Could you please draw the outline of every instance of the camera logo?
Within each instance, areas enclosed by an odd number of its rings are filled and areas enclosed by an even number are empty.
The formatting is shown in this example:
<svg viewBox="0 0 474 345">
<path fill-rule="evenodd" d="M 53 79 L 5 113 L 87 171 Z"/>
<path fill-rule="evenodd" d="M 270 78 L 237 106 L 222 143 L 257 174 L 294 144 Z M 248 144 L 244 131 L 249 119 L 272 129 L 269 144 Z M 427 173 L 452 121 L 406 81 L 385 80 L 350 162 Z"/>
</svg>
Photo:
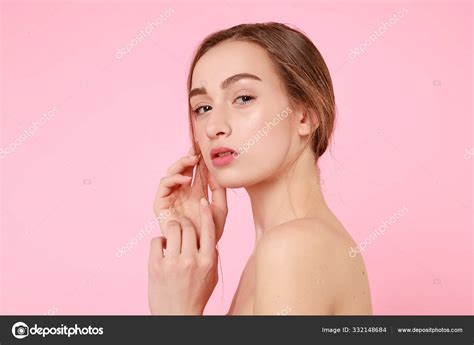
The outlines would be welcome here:
<svg viewBox="0 0 474 345">
<path fill-rule="evenodd" d="M 22 339 L 28 336 L 29 334 L 29 328 L 25 323 L 21 322 L 16 322 L 12 327 L 12 333 L 14 337 L 18 339 Z"/>
</svg>

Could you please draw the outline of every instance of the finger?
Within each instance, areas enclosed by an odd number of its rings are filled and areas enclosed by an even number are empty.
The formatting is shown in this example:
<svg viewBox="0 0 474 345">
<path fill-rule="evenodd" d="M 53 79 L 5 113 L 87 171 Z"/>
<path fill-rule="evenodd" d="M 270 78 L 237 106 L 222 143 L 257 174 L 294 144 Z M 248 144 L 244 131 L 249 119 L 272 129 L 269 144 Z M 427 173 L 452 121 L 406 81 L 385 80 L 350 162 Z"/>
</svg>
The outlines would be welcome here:
<svg viewBox="0 0 474 345">
<path fill-rule="evenodd" d="M 181 249 L 181 227 L 180 223 L 174 220 L 170 220 L 167 224 L 167 229 L 166 234 L 167 232 L 166 243 L 166 256 L 179 256 Z"/>
<path fill-rule="evenodd" d="M 196 151 L 195 150 L 194 145 L 191 145 L 191 146 L 187 153 L 188 156 L 195 155 L 196 155 Z"/>
<path fill-rule="evenodd" d="M 192 174 L 194 167 L 198 161 L 199 156 L 184 156 L 170 166 L 167 171 L 166 175 L 173 175 L 178 173 L 183 174 L 183 175 L 192 177 Z"/>
<path fill-rule="evenodd" d="M 210 187 L 212 197 L 211 204 L 213 206 L 224 212 L 226 214 L 228 213 L 228 209 L 226 192 L 226 188 L 223 187 L 219 185 L 212 175 L 213 174 L 209 174 L 208 180 L 209 182 L 209 189 Z"/>
<path fill-rule="evenodd" d="M 151 265 L 155 265 L 160 262 L 164 258 L 163 252 L 163 243 L 165 239 L 165 238 L 161 236 L 153 238 L 150 242 L 150 247 L 149 264 L 151 268 L 153 266 Z"/>
<path fill-rule="evenodd" d="M 192 223 L 188 218 L 183 216 L 180 220 L 182 229 L 182 241 L 181 254 L 191 255 L 197 252 L 198 248 L 197 249 L 198 244 L 197 240 L 196 231 Z"/>
<path fill-rule="evenodd" d="M 173 175 L 164 177 L 161 180 L 159 187 L 158 186 L 156 197 L 159 198 L 163 198 L 171 194 L 173 188 L 179 185 L 188 184 L 186 183 L 191 183 L 192 179 L 192 177 L 186 176 L 179 174 L 175 174 Z"/>
<path fill-rule="evenodd" d="M 208 200 L 208 175 L 209 173 L 203 159 L 200 159 L 199 163 L 198 163 L 195 176 L 194 181 L 192 185 L 193 191 L 196 186 L 199 190 L 198 194 L 201 195 L 204 193 L 204 197 Z"/>
<path fill-rule="evenodd" d="M 157 223 L 168 222 L 172 220 L 177 220 L 177 217 L 174 215 L 170 213 L 161 212 L 159 217 L 161 217 L 161 222 L 159 218 Z M 168 230 L 167 232 L 168 227 L 167 223 L 163 223 L 165 224 L 160 225 L 160 230 L 162 234 L 165 238 L 165 242 L 164 243 L 165 247 L 164 247 L 166 250 L 166 239 L 168 235 Z"/>
<path fill-rule="evenodd" d="M 200 229 L 201 227 L 200 236 L 200 245 L 199 252 L 205 254 L 212 254 L 215 250 L 216 241 L 215 236 L 215 225 L 213 219 L 211 210 L 209 204 L 205 198 L 201 198 L 200 203 Z"/>
</svg>

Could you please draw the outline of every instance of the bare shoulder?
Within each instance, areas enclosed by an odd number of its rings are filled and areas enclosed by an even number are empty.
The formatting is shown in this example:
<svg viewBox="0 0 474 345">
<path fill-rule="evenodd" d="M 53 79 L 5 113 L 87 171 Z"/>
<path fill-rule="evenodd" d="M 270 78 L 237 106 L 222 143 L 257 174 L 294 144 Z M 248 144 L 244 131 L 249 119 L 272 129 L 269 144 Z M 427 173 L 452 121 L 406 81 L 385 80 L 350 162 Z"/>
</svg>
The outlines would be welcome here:
<svg viewBox="0 0 474 345">
<path fill-rule="evenodd" d="M 360 256 L 353 257 L 349 255 L 350 249 L 355 243 L 345 229 L 316 218 L 304 218 L 287 222 L 267 231 L 260 240 L 255 251 L 256 283 L 254 310 L 254 314 L 276 314 L 285 309 L 287 314 L 310 315 L 322 314 L 326 315 L 339 314 L 371 314 L 370 295 L 367 276 L 363 260 Z"/>
</svg>

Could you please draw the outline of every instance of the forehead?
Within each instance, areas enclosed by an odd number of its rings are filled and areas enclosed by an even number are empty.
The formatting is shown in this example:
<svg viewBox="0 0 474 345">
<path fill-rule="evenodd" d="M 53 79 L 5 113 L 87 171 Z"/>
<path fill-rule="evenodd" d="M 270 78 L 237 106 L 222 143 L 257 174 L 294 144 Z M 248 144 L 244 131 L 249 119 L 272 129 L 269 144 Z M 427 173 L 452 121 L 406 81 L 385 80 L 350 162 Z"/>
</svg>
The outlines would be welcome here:
<svg viewBox="0 0 474 345">
<path fill-rule="evenodd" d="M 203 86 L 204 84 L 208 86 L 213 85 L 217 85 L 223 80 L 232 75 L 240 73 L 250 73 L 258 76 L 265 82 L 278 82 L 278 77 L 270 58 L 262 47 L 254 43 L 238 41 L 225 41 L 212 48 L 201 57 L 195 66 L 192 79 L 192 88 Z"/>
</svg>

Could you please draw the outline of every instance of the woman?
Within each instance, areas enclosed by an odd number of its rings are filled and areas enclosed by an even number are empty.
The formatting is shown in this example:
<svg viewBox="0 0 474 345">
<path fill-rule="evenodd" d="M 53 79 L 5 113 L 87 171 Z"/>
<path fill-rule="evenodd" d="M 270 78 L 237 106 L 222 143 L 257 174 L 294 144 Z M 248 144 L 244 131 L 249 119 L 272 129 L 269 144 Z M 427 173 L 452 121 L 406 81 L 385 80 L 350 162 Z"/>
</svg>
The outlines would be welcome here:
<svg viewBox="0 0 474 345">
<path fill-rule="evenodd" d="M 336 109 L 332 83 L 327 66 L 316 47 L 303 33 L 279 23 L 239 25 L 210 35 L 198 47 L 191 65 L 188 80 L 190 126 L 193 145 L 188 153 L 169 168 L 157 191 L 154 208 L 156 215 L 167 212 L 168 218 L 160 225 L 163 235 L 152 240 L 149 265 L 149 306 L 152 314 L 169 315 L 201 315 L 217 283 L 217 242 L 222 235 L 227 214 L 226 188 L 245 188 L 250 197 L 255 228 L 255 245 L 246 265 L 227 315 L 317 315 L 372 314 L 368 280 L 362 256 L 349 257 L 350 248 L 356 244 L 326 204 L 319 183 L 318 158 L 327 150 L 334 127 Z M 208 185 L 212 194 L 211 205 L 207 201 Z M 192 184 L 194 167 L 196 167 L 196 178 Z"/>
</svg>

